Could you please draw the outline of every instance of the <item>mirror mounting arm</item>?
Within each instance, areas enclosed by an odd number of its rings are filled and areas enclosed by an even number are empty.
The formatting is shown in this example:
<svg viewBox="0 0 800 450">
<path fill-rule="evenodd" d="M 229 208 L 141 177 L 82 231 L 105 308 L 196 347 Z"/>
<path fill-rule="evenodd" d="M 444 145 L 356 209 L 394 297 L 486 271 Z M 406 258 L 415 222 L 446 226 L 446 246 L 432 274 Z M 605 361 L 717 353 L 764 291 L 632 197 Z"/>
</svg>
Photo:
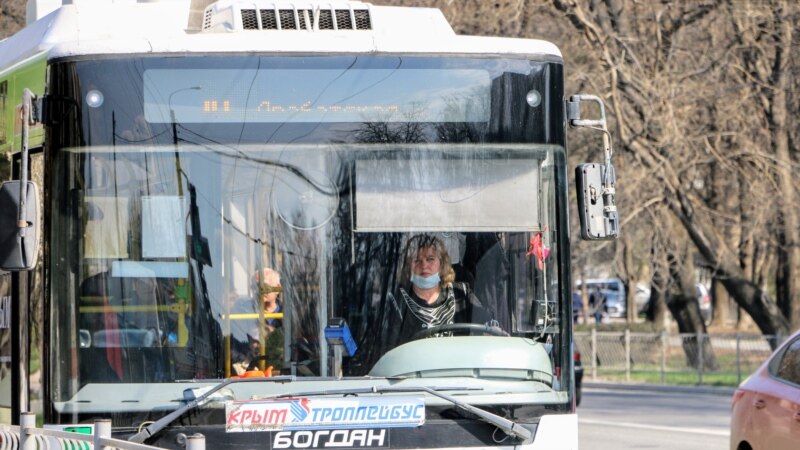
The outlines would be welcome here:
<svg viewBox="0 0 800 450">
<path fill-rule="evenodd" d="M 611 142 L 610 134 L 607 128 L 607 123 L 604 105 L 603 101 L 597 96 L 585 94 L 572 95 L 567 103 L 567 116 L 570 126 L 577 128 L 589 128 L 603 132 L 603 146 L 606 166 L 610 166 L 613 153 Z M 581 119 L 580 103 L 584 101 L 590 101 L 595 103 L 599 106 L 600 119 Z"/>
<path fill-rule="evenodd" d="M 21 159 L 19 203 L 17 224 L 19 237 L 24 239 L 27 229 L 30 225 L 27 220 L 26 214 L 27 210 L 26 203 L 26 195 L 28 176 L 29 138 L 29 133 L 30 125 L 35 124 L 32 113 L 35 96 L 30 89 L 26 88 L 23 90 L 22 107 L 22 114 Z"/>
</svg>

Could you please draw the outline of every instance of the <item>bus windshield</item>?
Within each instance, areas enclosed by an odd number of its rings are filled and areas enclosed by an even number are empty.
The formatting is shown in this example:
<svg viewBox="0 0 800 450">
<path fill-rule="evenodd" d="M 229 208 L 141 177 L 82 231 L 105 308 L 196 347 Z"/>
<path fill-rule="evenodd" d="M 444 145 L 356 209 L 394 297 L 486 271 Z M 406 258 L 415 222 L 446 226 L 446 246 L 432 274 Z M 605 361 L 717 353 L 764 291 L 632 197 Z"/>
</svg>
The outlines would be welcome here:
<svg viewBox="0 0 800 450">
<path fill-rule="evenodd" d="M 185 389 L 229 377 L 283 375 L 310 382 L 299 390 L 307 391 L 335 384 L 380 379 L 418 380 L 419 385 L 454 385 L 452 378 L 468 380 L 488 403 L 512 403 L 523 398 L 501 400 L 492 393 L 541 395 L 541 403 L 566 405 L 569 397 L 568 313 L 564 306 L 565 211 L 565 157 L 563 145 L 522 137 L 490 139 L 498 81 L 507 75 L 472 69 L 453 73 L 451 94 L 463 86 L 472 97 L 461 106 L 428 96 L 437 106 L 427 111 L 441 119 L 378 121 L 385 105 L 373 93 L 348 106 L 338 100 L 356 95 L 339 86 L 336 94 L 272 97 L 286 109 L 248 115 L 248 101 L 205 100 L 197 88 L 233 74 L 206 70 L 181 77 L 184 88 L 175 84 L 175 68 L 149 72 L 137 63 L 141 93 L 115 93 L 104 75 L 78 76 L 55 86 L 82 102 L 80 133 L 63 129 L 52 164 L 50 263 L 53 333 L 52 400 L 57 413 L 72 421 L 97 413 L 139 412 L 138 420 L 175 408 Z M 235 400 L 293 391 L 285 386 L 255 390 L 249 383 L 233 393 Z M 252 69 L 253 92 L 266 99 L 271 71 Z M 301 111 L 308 98 L 324 98 L 325 110 Z M 305 88 L 332 75 L 328 69 L 306 75 Z M 403 92 L 410 93 L 419 73 L 400 76 Z M 172 97 L 153 92 L 160 80 L 170 80 Z M 533 81 L 514 89 L 524 105 Z M 389 73 L 353 73 L 353 79 L 380 79 Z M 78 115 L 67 101 L 59 107 L 61 116 Z M 393 110 L 407 118 L 417 101 Z M 434 85 L 443 79 L 443 68 L 432 74 Z M 229 80 L 232 91 L 240 92 L 241 82 Z M 294 114 L 310 114 L 301 124 Z"/>
</svg>

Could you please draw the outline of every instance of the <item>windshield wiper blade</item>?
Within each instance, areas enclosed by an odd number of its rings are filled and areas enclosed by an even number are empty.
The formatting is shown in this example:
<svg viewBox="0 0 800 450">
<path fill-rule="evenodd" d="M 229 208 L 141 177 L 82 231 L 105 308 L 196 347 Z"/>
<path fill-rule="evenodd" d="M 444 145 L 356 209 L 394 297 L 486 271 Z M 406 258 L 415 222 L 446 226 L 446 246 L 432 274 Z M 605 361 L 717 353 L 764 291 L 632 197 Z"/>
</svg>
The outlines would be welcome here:
<svg viewBox="0 0 800 450">
<path fill-rule="evenodd" d="M 477 416 L 486 422 L 497 427 L 510 436 L 516 436 L 524 442 L 531 440 L 533 436 L 530 430 L 515 422 L 495 414 L 460 401 L 450 396 L 437 391 L 436 389 L 425 387 L 414 388 L 412 387 L 402 387 L 397 386 L 393 387 L 378 388 L 385 392 L 401 392 L 415 389 L 422 390 L 432 395 L 443 399 L 464 410 Z"/>
<path fill-rule="evenodd" d="M 146 439 L 150 437 L 167 426 L 183 414 L 203 404 L 212 395 L 227 386 L 232 384 L 252 382 L 291 382 L 297 379 L 293 376 L 289 375 L 287 376 L 279 376 L 259 378 L 246 378 L 226 379 L 214 386 L 203 394 L 179 408 L 163 417 L 129 438 L 128 441 L 136 443 L 143 443 Z"/>
<path fill-rule="evenodd" d="M 421 392 L 425 392 L 433 396 L 443 399 L 464 410 L 477 416 L 484 421 L 495 426 L 510 436 L 517 437 L 524 442 L 530 440 L 533 436 L 530 430 L 515 422 L 495 414 L 460 401 L 439 391 L 466 390 L 480 390 L 471 388 L 459 387 L 391 386 L 371 386 L 373 387 L 322 391 L 313 391 L 291 394 L 283 394 L 268 398 L 300 397 L 322 395 L 342 395 L 366 393 Z"/>
</svg>

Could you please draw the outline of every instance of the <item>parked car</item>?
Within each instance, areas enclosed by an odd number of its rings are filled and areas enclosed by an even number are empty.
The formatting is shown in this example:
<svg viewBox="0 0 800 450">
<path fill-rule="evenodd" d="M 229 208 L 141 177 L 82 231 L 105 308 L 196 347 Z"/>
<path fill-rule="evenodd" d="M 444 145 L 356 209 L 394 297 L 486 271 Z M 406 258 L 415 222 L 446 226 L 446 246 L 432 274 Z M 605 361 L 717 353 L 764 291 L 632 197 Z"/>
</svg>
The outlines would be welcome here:
<svg viewBox="0 0 800 450">
<path fill-rule="evenodd" d="M 586 280 L 586 284 L 587 290 L 591 298 L 594 293 L 599 293 L 603 300 L 602 308 L 602 312 L 609 317 L 616 318 L 622 318 L 626 317 L 626 293 L 624 285 L 619 278 L 607 278 L 603 279 L 590 279 Z M 578 280 L 576 287 L 581 290 L 582 282 Z"/>
<path fill-rule="evenodd" d="M 800 446 L 800 329 L 776 350 L 760 368 L 740 385 L 733 396 L 730 435 L 730 450 L 797 450 Z"/>
<path fill-rule="evenodd" d="M 581 356 L 580 352 L 576 351 L 574 353 L 574 364 L 575 386 L 575 400 L 576 406 L 579 406 L 581 401 L 582 384 L 582 380 L 584 371 L 581 361 Z"/>
</svg>

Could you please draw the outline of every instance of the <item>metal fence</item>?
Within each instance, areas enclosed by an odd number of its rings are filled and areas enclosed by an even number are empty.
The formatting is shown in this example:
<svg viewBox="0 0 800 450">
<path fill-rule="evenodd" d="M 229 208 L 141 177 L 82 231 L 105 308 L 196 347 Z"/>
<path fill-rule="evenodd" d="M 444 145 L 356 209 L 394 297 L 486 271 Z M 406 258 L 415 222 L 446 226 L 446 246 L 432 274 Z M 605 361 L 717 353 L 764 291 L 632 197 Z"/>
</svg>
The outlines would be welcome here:
<svg viewBox="0 0 800 450">
<path fill-rule="evenodd" d="M 85 434 L 45 428 L 37 428 L 35 415 L 31 413 L 22 413 L 19 426 L 0 425 L 0 450 L 115 450 L 159 450 L 160 448 L 118 439 L 111 438 L 112 425 L 110 420 L 99 420 L 94 423 L 93 434 Z M 200 433 L 186 438 L 186 450 L 205 450 L 205 439 Z"/>
<path fill-rule="evenodd" d="M 785 337 L 735 333 L 729 334 L 692 334 L 636 333 L 627 330 L 620 332 L 575 332 L 575 349 L 580 352 L 585 375 L 594 381 L 599 380 L 669 384 L 696 384 L 700 385 L 737 386 L 766 360 L 775 348 Z"/>
</svg>

